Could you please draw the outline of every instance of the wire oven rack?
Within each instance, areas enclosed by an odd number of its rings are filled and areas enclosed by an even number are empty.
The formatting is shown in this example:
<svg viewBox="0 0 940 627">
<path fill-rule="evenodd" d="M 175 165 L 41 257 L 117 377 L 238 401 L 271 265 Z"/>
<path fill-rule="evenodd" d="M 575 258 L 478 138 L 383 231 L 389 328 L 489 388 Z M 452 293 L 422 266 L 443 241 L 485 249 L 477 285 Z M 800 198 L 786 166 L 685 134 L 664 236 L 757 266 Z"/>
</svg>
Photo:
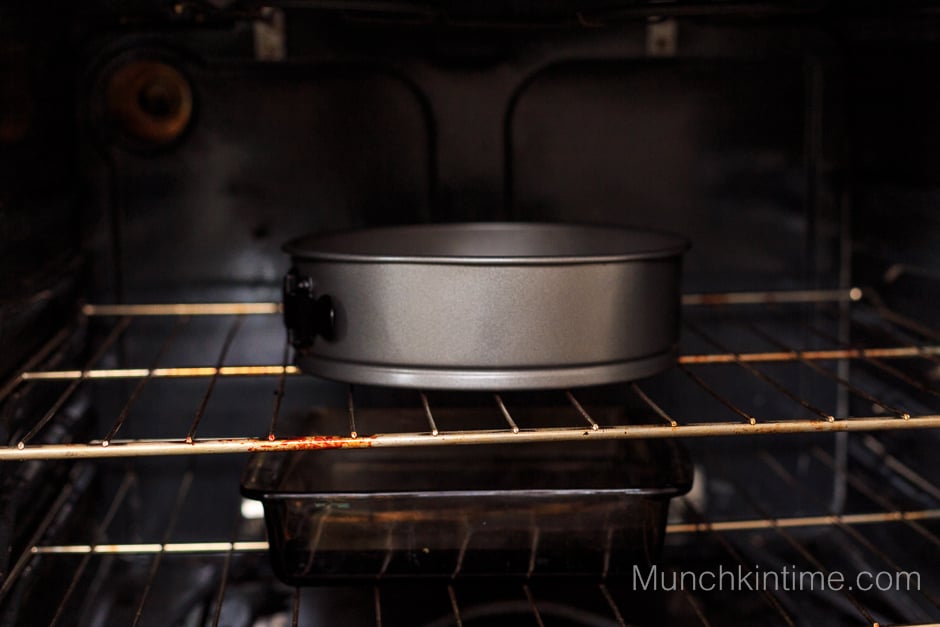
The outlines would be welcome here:
<svg viewBox="0 0 940 627">
<path fill-rule="evenodd" d="M 12 446 L 0 448 L 0 461 L 6 460 L 211 454 L 319 448 L 352 448 L 525 442 L 594 439 L 729 436 L 769 434 L 940 428 L 940 413 L 917 413 L 899 408 L 850 382 L 844 374 L 823 364 L 827 362 L 853 360 L 873 366 L 913 389 L 936 397 L 940 392 L 891 364 L 895 360 L 925 360 L 940 365 L 940 334 L 885 307 L 867 306 L 868 312 L 896 344 L 864 348 L 804 322 L 807 331 L 825 339 L 830 346 L 812 349 L 795 348 L 746 320 L 740 321 L 738 331 L 760 339 L 773 350 L 735 351 L 699 325 L 687 321 L 685 330 L 715 351 L 682 354 L 677 365 L 690 384 L 718 401 L 727 415 L 722 421 L 700 416 L 683 419 L 672 415 L 635 383 L 629 389 L 659 418 L 655 424 L 600 425 L 570 389 L 563 392 L 579 418 L 568 427 L 521 428 L 501 395 L 493 394 L 493 400 L 504 420 L 506 428 L 447 431 L 438 427 L 427 393 L 416 394 L 427 420 L 423 431 L 361 435 L 356 428 L 356 404 L 351 386 L 348 393 L 349 432 L 286 438 L 276 437 L 276 425 L 286 379 L 301 373 L 289 363 L 289 352 L 285 346 L 281 363 L 228 365 L 225 358 L 246 317 L 279 315 L 278 303 L 214 303 L 210 304 L 85 305 L 84 317 L 112 319 L 111 329 L 82 370 L 45 370 L 37 367 L 67 338 L 67 330 L 57 335 L 27 363 L 26 367 L 0 388 L 0 403 L 21 385 L 60 381 L 69 383 L 45 414 Z M 228 330 L 214 363 L 196 366 L 158 366 L 126 368 L 99 368 L 98 363 L 127 333 L 135 320 L 153 316 L 172 316 L 184 323 L 190 316 L 216 316 L 228 319 Z M 189 427 L 180 437 L 149 440 L 124 440 L 116 438 L 132 405 L 148 382 L 159 379 L 189 379 L 206 378 L 206 389 Z M 110 430 L 99 439 L 83 443 L 37 444 L 32 442 L 83 383 L 124 379 L 138 382 Z M 221 437 L 197 437 L 198 427 L 218 380 L 233 377 L 274 377 L 278 379 L 276 399 L 266 435 L 235 433 Z M 704 369 L 732 365 L 740 369 L 743 377 L 754 378 L 802 407 L 810 417 L 758 416 L 754 410 L 745 409 L 701 375 Z M 865 399 L 880 415 L 854 416 L 836 415 L 819 407 L 766 371 L 765 366 L 784 363 L 799 364 L 807 374 L 830 382 L 846 393 Z M 848 290 L 826 290 L 688 295 L 683 300 L 686 309 L 830 302 L 858 309 L 863 296 L 859 287 Z M 908 341 L 902 333 L 920 339 L 919 343 Z M 160 352 L 175 338 L 171 332 Z"/>
<path fill-rule="evenodd" d="M 753 518 L 707 517 L 691 497 L 678 501 L 688 521 L 667 525 L 667 545 L 684 540 L 665 552 L 664 572 L 682 572 L 697 566 L 682 559 L 691 542 L 714 545 L 713 554 L 727 564 L 753 574 L 756 568 L 752 546 L 775 540 L 791 551 L 793 566 L 829 574 L 834 568 L 833 550 L 853 553 L 870 568 L 900 576 L 908 572 L 893 554 L 899 550 L 938 551 L 940 544 L 940 490 L 921 470 L 896 458 L 873 436 L 863 436 L 862 449 L 878 458 L 882 466 L 932 498 L 934 508 L 914 511 L 898 509 L 899 493 L 860 475 L 848 477 L 852 490 L 868 499 L 869 509 L 832 515 L 823 504 L 811 500 L 800 515 L 792 515 L 793 504 L 775 505 L 763 488 L 708 459 L 723 480 L 731 480 Z M 43 544 L 46 527 L 69 496 L 67 488 L 34 534 L 29 547 L 0 586 L 0 601 L 20 577 L 36 561 L 53 559 L 68 581 L 49 624 L 70 624 L 80 581 L 90 573 L 107 571 L 102 560 L 115 556 L 143 561 L 145 575 L 134 589 L 125 620 L 108 624 L 156 624 L 143 618 L 160 610 L 155 591 L 178 574 L 178 569 L 168 573 L 174 564 L 213 563 L 217 575 L 206 595 L 206 624 L 219 625 L 227 593 L 237 583 L 235 560 L 260 562 L 269 545 L 254 532 L 242 534 L 239 524 L 226 539 L 214 541 L 180 541 L 176 529 L 182 511 L 194 502 L 214 498 L 212 493 L 196 487 L 192 470 L 180 472 L 170 510 L 161 514 L 165 527 L 160 540 L 146 543 L 112 543 L 106 540 L 116 513 L 127 506 L 139 473 L 130 469 L 113 492 L 106 511 L 98 523 L 90 544 Z M 282 625 L 331 625 L 317 606 L 345 599 L 344 612 L 357 608 L 356 617 L 343 614 L 343 624 L 375 626 L 433 624 L 462 625 L 480 612 L 481 591 L 459 579 L 459 557 L 452 582 L 423 582 L 419 589 L 404 590 L 377 578 L 374 586 L 317 589 L 281 588 L 288 601 Z M 543 582 L 534 580 L 497 585 L 494 599 L 483 596 L 484 601 L 525 612 L 513 624 L 543 626 L 559 608 L 596 617 L 589 624 L 625 626 L 632 623 L 638 596 L 616 581 L 566 582 L 562 592 Z M 765 588 L 711 600 L 706 591 L 668 590 L 664 618 L 671 624 L 738 624 L 755 619 L 750 613 L 734 614 L 738 607 L 761 604 L 767 612 L 760 624 L 815 624 L 795 612 L 784 593 Z M 938 573 L 924 573 L 916 588 L 892 592 L 896 613 L 908 617 L 903 621 L 879 622 L 884 609 L 870 609 L 871 600 L 848 588 L 831 593 L 828 603 L 848 617 L 837 624 L 878 625 L 935 625 L 940 615 L 940 600 L 935 593 Z M 769 470 L 777 488 L 802 489 L 796 476 L 768 450 L 758 450 L 743 460 Z M 821 447 L 810 450 L 819 471 L 835 469 L 835 460 Z M 821 530 L 831 532 L 824 538 L 836 548 L 827 550 L 806 533 Z M 449 621 L 416 620 L 420 611 L 444 613 Z M 873 529 L 885 530 L 896 546 L 884 547 Z M 537 544 L 534 540 L 530 560 L 534 562 Z M 716 614 L 716 604 L 731 611 Z"/>
<path fill-rule="evenodd" d="M 572 426 L 543 428 L 520 423 L 503 395 L 491 396 L 505 427 L 452 431 L 440 427 L 427 394 L 415 394 L 426 428 L 412 432 L 363 434 L 358 431 L 356 392 L 348 389 L 349 432 L 278 438 L 278 421 L 287 382 L 298 375 L 285 345 L 280 363 L 230 365 L 226 357 L 249 316 L 278 316 L 277 303 L 85 305 L 82 317 L 108 321 L 108 333 L 81 370 L 55 370 L 45 365 L 74 330 L 65 329 L 50 340 L 0 391 L 0 403 L 22 387 L 57 383 L 64 387 L 41 417 L 9 446 L 0 448 L 0 460 L 126 457 L 242 453 L 251 451 L 526 442 L 601 438 L 696 437 L 940 428 L 940 416 L 917 402 L 907 408 L 848 377 L 847 364 L 856 362 L 877 370 L 922 397 L 940 397 L 940 391 L 898 364 L 940 364 L 940 333 L 889 309 L 854 287 L 850 289 L 686 295 L 682 302 L 688 311 L 705 311 L 704 321 L 687 314 L 685 336 L 708 350 L 683 350 L 678 366 L 679 380 L 713 400 L 721 416 L 678 416 L 667 408 L 669 399 L 655 397 L 638 384 L 628 384 L 629 391 L 656 417 L 656 424 L 603 424 L 575 390 L 559 390 L 572 409 Z M 842 535 L 866 563 L 877 563 L 896 573 L 902 570 L 890 550 L 879 547 L 869 536 L 870 529 L 887 528 L 904 542 L 940 549 L 940 489 L 926 471 L 898 457 L 874 434 L 861 435 L 861 446 L 893 477 L 924 497 L 929 506 L 915 507 L 870 478 L 854 474 L 842 474 L 853 493 L 863 496 L 869 506 L 836 513 L 822 502 L 806 510 L 776 509 L 763 491 L 729 469 L 723 473 L 752 516 L 704 514 L 692 498 L 680 499 L 685 518 L 666 527 L 669 540 L 692 536 L 711 539 L 729 562 L 748 569 L 747 541 L 755 535 L 773 535 L 792 548 L 802 563 L 825 572 L 828 558 L 804 540 L 803 532 L 824 529 Z M 269 547 L 258 533 L 241 538 L 238 528 L 229 538 L 193 541 L 173 535 L 178 517 L 187 502 L 212 496 L 194 494 L 192 471 L 183 473 L 160 540 L 111 543 L 107 530 L 139 476 L 133 465 L 114 492 L 108 508 L 88 543 L 64 544 L 46 542 L 47 532 L 75 488 L 70 481 L 35 530 L 27 548 L 0 582 L 0 600 L 13 589 L 21 575 L 40 559 L 78 559 L 52 622 L 64 621 L 78 582 L 108 555 L 136 556 L 150 561 L 146 581 L 135 602 L 133 625 L 142 618 L 163 561 L 195 556 L 222 561 L 212 606 L 210 623 L 217 626 L 235 558 L 259 554 Z M 158 354 L 147 367 L 102 367 L 103 358 L 117 346 L 138 320 L 154 316 L 171 317 L 183 324 L 191 317 L 215 316 L 227 327 L 212 365 L 164 366 L 159 360 L 179 334 L 173 332 L 161 341 Z M 205 380 L 205 388 L 187 430 L 178 437 L 146 440 L 116 438 L 148 382 L 162 379 Z M 239 377 L 272 379 L 275 395 L 265 434 L 201 438 L 197 431 L 219 380 Z M 115 380 L 131 381 L 133 388 L 104 437 L 83 442 L 45 445 L 34 441 L 81 386 Z M 823 344 L 802 348 L 737 313 L 752 308 L 769 311 L 807 303 L 832 309 L 837 331 L 830 332 L 803 316 L 786 317 Z M 761 416 L 708 374 L 714 368 L 726 368 L 799 406 L 809 417 Z M 801 376 L 824 381 L 841 392 L 833 412 L 775 374 L 774 364 L 798 368 Z M 630 619 L 616 585 L 600 582 L 587 590 L 611 624 L 625 626 Z M 462 625 L 468 613 L 459 582 L 421 588 L 420 596 L 438 595 L 453 617 L 453 624 Z M 520 584 L 515 600 L 528 608 L 530 623 L 541 626 L 552 603 L 536 582 Z M 940 601 L 928 587 L 906 593 L 920 603 L 899 624 L 929 624 L 940 619 Z M 802 489 L 796 477 L 767 450 L 754 452 L 754 462 L 768 470 L 788 490 Z M 396 610 L 383 600 L 383 586 L 357 590 L 372 608 L 368 622 L 381 626 Z M 691 617 L 702 626 L 720 623 L 696 593 L 675 591 Z M 837 596 L 857 614 L 858 624 L 879 625 L 878 613 L 856 594 L 843 590 Z M 776 592 L 757 592 L 779 624 L 797 624 L 791 608 Z M 813 458 L 823 473 L 844 473 L 843 463 L 822 448 L 812 448 Z M 877 329 L 877 337 L 892 340 L 878 345 L 860 345 L 848 332 L 857 328 Z M 306 591 L 292 590 L 291 625 L 300 624 Z M 847 395 L 872 408 L 871 415 L 849 416 Z M 731 344 L 742 334 L 765 345 L 761 350 L 742 350 Z M 712 323 L 716 320 L 734 331 L 725 335 Z M 677 571 L 682 563 L 667 565 Z"/>
</svg>

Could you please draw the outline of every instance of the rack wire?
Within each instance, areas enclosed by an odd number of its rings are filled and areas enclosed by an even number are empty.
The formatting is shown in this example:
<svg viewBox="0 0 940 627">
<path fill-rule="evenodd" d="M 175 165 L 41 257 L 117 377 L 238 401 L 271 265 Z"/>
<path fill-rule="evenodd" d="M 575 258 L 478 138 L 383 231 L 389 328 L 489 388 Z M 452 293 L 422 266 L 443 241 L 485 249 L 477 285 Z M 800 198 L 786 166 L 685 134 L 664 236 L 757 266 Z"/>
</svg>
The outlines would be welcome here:
<svg viewBox="0 0 940 627">
<path fill-rule="evenodd" d="M 824 366 L 828 362 L 849 360 L 880 368 L 920 392 L 939 397 L 939 390 L 890 364 L 897 361 L 918 360 L 940 363 L 939 333 L 892 310 L 866 302 L 862 289 L 695 294 L 682 298 L 685 309 L 732 312 L 726 317 L 738 332 L 760 339 L 774 350 L 734 350 L 695 323 L 687 323 L 686 334 L 704 341 L 714 352 L 684 352 L 678 359 L 679 369 L 693 386 L 716 400 L 726 411 L 722 416 L 674 416 L 664 410 L 662 402 L 634 383 L 628 388 L 659 419 L 652 423 L 603 425 L 584 406 L 575 390 L 562 391 L 579 418 L 569 426 L 537 427 L 519 426 L 508 403 L 497 393 L 491 397 L 505 421 L 505 429 L 448 430 L 440 428 L 427 394 L 420 392 L 415 397 L 427 419 L 428 430 L 363 434 L 356 429 L 354 393 L 349 387 L 349 431 L 284 438 L 275 435 L 286 379 L 312 380 L 289 363 L 289 352 L 285 346 L 282 363 L 226 364 L 227 352 L 249 316 L 278 316 L 281 307 L 276 303 L 244 303 L 85 305 L 81 316 L 109 321 L 110 332 L 82 369 L 42 369 L 43 358 L 68 336 L 60 332 L 25 367 L 0 388 L 0 403 L 22 385 L 68 383 L 46 412 L 16 441 L 0 449 L 0 461 L 11 460 L 217 454 L 261 451 L 492 444 L 600 439 L 731 436 L 806 433 L 940 428 L 940 414 L 900 408 Z M 867 346 L 851 345 L 810 326 L 807 332 L 823 336 L 830 346 L 796 348 L 773 336 L 733 310 L 807 304 L 846 307 L 853 323 L 869 324 L 853 314 L 860 312 L 894 339 L 893 345 Z M 121 439 L 116 437 L 145 385 L 160 380 L 207 379 L 207 385 L 189 427 L 177 438 Z M 275 406 L 265 434 L 233 433 L 224 437 L 198 437 L 199 425 L 218 381 L 236 378 L 278 378 Z M 81 386 L 114 379 L 137 382 L 111 428 L 102 437 L 85 442 L 54 444 L 35 443 L 35 438 Z M 742 377 L 759 379 L 759 384 L 794 401 L 811 415 L 803 417 L 758 415 L 708 381 L 707 369 L 726 366 L 739 368 Z M 796 364 L 805 370 L 804 375 L 823 379 L 868 402 L 880 414 L 849 416 L 822 410 L 789 385 L 768 374 L 765 367 L 777 364 Z M 228 330 L 214 361 L 206 365 L 159 365 L 166 348 L 178 339 L 178 330 L 193 316 L 216 316 Z M 155 316 L 176 318 L 177 323 L 150 364 L 143 367 L 100 367 L 101 358 L 132 329 L 136 320 Z M 920 341 L 903 341 L 910 336 Z"/>
</svg>

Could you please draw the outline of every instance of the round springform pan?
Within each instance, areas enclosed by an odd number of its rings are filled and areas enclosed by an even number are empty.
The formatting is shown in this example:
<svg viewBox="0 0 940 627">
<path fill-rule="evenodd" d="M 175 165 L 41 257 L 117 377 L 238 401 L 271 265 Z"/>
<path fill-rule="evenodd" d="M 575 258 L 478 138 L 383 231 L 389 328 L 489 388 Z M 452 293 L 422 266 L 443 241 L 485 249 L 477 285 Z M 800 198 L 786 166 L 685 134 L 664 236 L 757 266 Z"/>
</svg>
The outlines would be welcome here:
<svg viewBox="0 0 940 627">
<path fill-rule="evenodd" d="M 640 379 L 665 369 L 675 362 L 678 329 L 681 258 L 688 245 L 685 239 L 667 233 L 607 226 L 535 223 L 467 223 L 388 227 L 310 235 L 285 244 L 294 264 L 283 284 L 285 321 L 300 370 L 326 378 L 353 383 L 432 389 L 531 389 L 576 387 Z"/>
</svg>

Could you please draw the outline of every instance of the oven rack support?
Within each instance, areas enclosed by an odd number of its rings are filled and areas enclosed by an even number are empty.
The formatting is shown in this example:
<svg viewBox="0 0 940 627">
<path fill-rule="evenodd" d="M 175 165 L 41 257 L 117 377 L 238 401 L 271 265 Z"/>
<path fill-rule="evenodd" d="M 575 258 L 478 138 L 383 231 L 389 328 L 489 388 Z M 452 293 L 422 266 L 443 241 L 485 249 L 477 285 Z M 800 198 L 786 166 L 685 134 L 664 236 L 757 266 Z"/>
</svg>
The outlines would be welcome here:
<svg viewBox="0 0 940 627">
<path fill-rule="evenodd" d="M 717 351 L 681 354 L 677 367 L 691 385 L 713 397 L 727 412 L 721 417 L 697 416 L 689 419 L 672 416 L 636 383 L 626 385 L 657 419 L 647 424 L 601 425 L 571 390 L 562 390 L 574 410 L 571 426 L 531 427 L 518 425 L 511 406 L 497 393 L 491 397 L 505 421 L 505 429 L 449 430 L 440 427 L 425 393 L 415 393 L 428 422 L 417 431 L 364 434 L 356 430 L 354 393 L 349 387 L 349 431 L 281 439 L 275 432 L 287 378 L 305 380 L 289 361 L 289 349 L 285 345 L 281 364 L 227 364 L 226 356 L 246 316 L 278 316 L 279 303 L 224 303 L 113 305 L 84 305 L 81 316 L 109 320 L 111 330 L 84 366 L 66 371 L 42 366 L 69 334 L 59 332 L 0 389 L 0 403 L 21 386 L 41 385 L 55 381 L 69 383 L 43 416 L 37 418 L 27 433 L 0 449 L 0 461 L 34 459 L 100 458 L 213 454 L 271 451 L 492 444 L 599 439 L 730 436 L 921 429 L 940 428 L 940 413 L 901 409 L 823 366 L 826 362 L 855 361 L 880 369 L 903 385 L 937 398 L 940 391 L 893 365 L 899 360 L 926 360 L 940 365 L 940 333 L 870 300 L 861 289 L 693 294 L 682 297 L 685 309 L 707 309 L 763 342 L 760 350 L 732 350 L 698 324 L 688 323 L 686 331 Z M 191 316 L 216 316 L 229 327 L 214 363 L 202 366 L 160 366 L 158 357 L 152 364 L 134 368 L 99 368 L 99 361 L 132 329 L 135 319 L 153 316 L 176 317 L 179 327 Z M 802 321 L 803 332 L 824 338 L 828 346 L 821 349 L 792 347 L 736 314 L 744 310 L 806 305 L 839 308 L 852 324 L 870 325 L 853 314 L 860 308 L 893 342 L 888 346 L 861 346 L 847 343 Z M 150 440 L 116 438 L 143 386 L 155 379 L 185 379 L 207 379 L 207 387 L 188 430 L 178 437 Z M 230 437 L 198 438 L 198 426 L 218 380 L 230 377 L 269 377 L 278 380 L 268 434 L 233 433 Z M 43 444 L 33 441 L 80 386 L 113 379 L 135 380 L 137 384 L 108 433 L 87 442 Z M 792 363 L 871 403 L 881 414 L 839 417 L 821 409 L 764 371 L 765 365 Z M 718 366 L 738 367 L 741 377 L 785 396 L 803 407 L 805 416 L 760 416 L 740 405 L 708 381 L 708 369 Z M 176 340 L 178 327 L 163 344 Z"/>
</svg>

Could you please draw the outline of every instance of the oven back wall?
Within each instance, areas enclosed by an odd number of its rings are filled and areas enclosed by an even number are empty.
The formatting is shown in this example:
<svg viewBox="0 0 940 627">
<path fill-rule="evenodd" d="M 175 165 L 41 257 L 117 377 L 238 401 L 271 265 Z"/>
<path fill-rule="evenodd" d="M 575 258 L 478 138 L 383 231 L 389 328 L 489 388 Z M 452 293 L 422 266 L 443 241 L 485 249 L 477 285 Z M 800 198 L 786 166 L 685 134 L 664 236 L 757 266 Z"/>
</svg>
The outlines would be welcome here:
<svg viewBox="0 0 940 627">
<path fill-rule="evenodd" d="M 80 103 L 85 178 L 97 185 L 89 212 L 98 227 L 89 243 L 97 263 L 90 299 L 99 302 L 187 302 L 280 300 L 280 279 L 289 264 L 280 244 L 301 233 L 374 224 L 470 220 L 566 220 L 637 225 L 677 231 L 694 241 L 685 265 L 685 291 L 802 286 L 811 270 L 807 215 L 827 200 L 810 202 L 805 154 L 807 70 L 797 31 L 748 33 L 746 29 L 682 24 L 677 58 L 647 58 L 645 24 L 633 22 L 596 30 L 449 30 L 352 23 L 287 11 L 287 58 L 282 61 L 255 60 L 250 22 L 158 30 L 129 28 L 90 33 L 86 44 L 85 101 Z M 193 113 L 189 126 L 176 141 L 160 147 L 130 140 L 108 107 L 108 82 L 122 66 L 151 59 L 174 67 L 191 84 Z M 269 423 L 275 379 L 221 380 L 200 421 L 197 437 L 263 433 Z M 152 382 L 127 416 L 120 438 L 172 437 L 187 431 L 209 382 Z M 226 365 L 281 363 L 284 338 L 278 319 L 248 319 L 224 359 Z M 160 357 L 160 364 L 204 366 L 216 363 L 231 321 L 193 319 L 185 333 L 195 333 L 202 341 L 181 343 Z M 157 321 L 134 321 L 149 326 L 123 348 L 127 367 L 150 366 L 172 330 Z M 207 538 L 231 521 L 215 519 L 237 495 L 231 485 L 219 490 L 220 506 L 183 514 L 180 528 Z M 344 405 L 347 391 L 342 385 L 294 386 L 288 381 L 287 395 L 300 405 Z M 239 474 L 244 458 L 196 459 L 199 481 Z M 132 383 L 98 396 L 104 434 L 132 391 Z M 152 472 L 141 476 L 142 492 L 172 499 L 176 474 Z M 838 256 L 829 251 L 818 269 L 821 283 L 832 283 Z M 143 518 L 126 523 L 146 537 L 159 533 L 160 521 Z M 153 467 L 183 467 L 189 462 L 169 460 Z M 297 400 L 295 388 L 317 392 Z M 375 392 L 357 389 L 359 403 Z"/>
<path fill-rule="evenodd" d="M 377 224 L 469 220 L 562 220 L 639 225 L 676 231 L 690 237 L 694 245 L 686 265 L 686 290 L 795 286 L 812 273 L 832 284 L 838 255 L 832 250 L 813 260 L 810 213 L 832 220 L 832 195 L 818 171 L 807 168 L 808 51 L 800 48 L 798 30 L 750 33 L 740 27 L 681 24 L 679 54 L 673 58 L 646 57 L 646 28 L 633 22 L 596 30 L 546 29 L 503 31 L 364 25 L 288 12 L 286 60 L 255 61 L 249 24 L 163 33 L 98 35 L 89 46 L 88 73 L 94 77 L 87 120 L 89 178 L 103 185 L 97 209 L 119 244 L 99 240 L 99 300 L 121 293 L 130 300 L 150 300 L 196 289 L 188 298 L 244 298 L 269 298 L 287 264 L 279 244 L 304 232 Z M 155 150 L 123 141 L 107 114 L 106 87 L 114 68 L 149 55 L 175 66 L 192 84 L 194 110 L 190 128 L 173 144 Z"/>
</svg>

